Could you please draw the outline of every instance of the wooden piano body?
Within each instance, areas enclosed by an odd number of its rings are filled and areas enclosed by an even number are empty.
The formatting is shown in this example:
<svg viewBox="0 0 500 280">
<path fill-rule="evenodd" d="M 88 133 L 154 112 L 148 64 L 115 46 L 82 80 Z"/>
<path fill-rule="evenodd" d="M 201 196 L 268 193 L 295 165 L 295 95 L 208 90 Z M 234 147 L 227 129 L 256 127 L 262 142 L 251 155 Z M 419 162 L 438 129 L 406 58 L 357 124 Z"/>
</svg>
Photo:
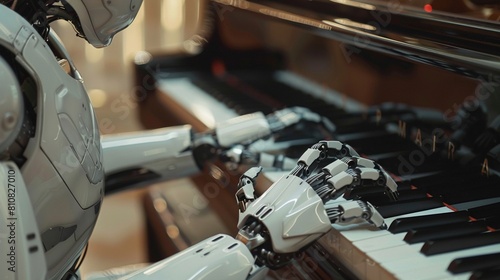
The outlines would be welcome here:
<svg viewBox="0 0 500 280">
<path fill-rule="evenodd" d="M 378 161 L 399 180 L 402 198 L 399 204 L 388 203 L 375 194 L 367 194 L 363 197 L 376 205 L 390 224 L 395 218 L 471 210 L 463 227 L 468 227 L 471 220 L 489 219 L 489 223 L 473 233 L 474 239 L 492 239 L 485 245 L 475 245 L 451 252 L 427 256 L 419 252 L 424 242 L 409 244 L 403 240 L 406 234 L 375 230 L 369 226 L 335 227 L 307 251 L 303 258 L 273 274 L 278 279 L 469 279 L 475 270 L 454 274 L 446 270 L 454 258 L 500 252 L 499 217 L 484 216 L 499 210 L 500 186 L 498 152 L 484 155 L 464 167 L 442 142 L 430 150 L 429 141 L 435 144 L 436 128 L 447 136 L 453 121 L 453 116 L 462 104 L 484 102 L 490 110 L 489 120 L 497 116 L 500 109 L 500 26 L 495 20 L 499 14 L 500 5 L 484 1 L 452 1 L 300 0 L 274 1 L 217 0 L 206 3 L 213 14 L 214 31 L 200 54 L 192 55 L 165 56 L 160 54 L 135 65 L 137 90 L 141 120 L 149 128 L 190 123 L 198 132 L 212 128 L 215 122 L 253 111 L 269 112 L 287 106 L 306 106 L 330 118 L 338 126 L 332 137 L 348 143 L 365 156 Z M 150 233 L 152 260 L 165 257 L 217 232 L 235 234 L 237 215 L 234 193 L 239 173 L 214 163 L 201 174 L 188 179 L 171 182 L 169 187 L 152 188 L 145 200 L 145 205 Z M 440 128 L 418 120 L 406 124 L 403 118 L 375 115 L 382 123 L 366 117 L 367 108 L 384 102 L 393 102 L 440 110 L 447 119 Z M 281 173 L 267 173 L 259 178 L 258 191 L 263 192 Z M 474 277 L 498 274 L 497 260 L 490 267 L 476 270 Z M 306 147 L 300 146 L 283 152 L 296 156 Z M 295 137 L 306 137 L 307 131 L 300 131 Z"/>
</svg>

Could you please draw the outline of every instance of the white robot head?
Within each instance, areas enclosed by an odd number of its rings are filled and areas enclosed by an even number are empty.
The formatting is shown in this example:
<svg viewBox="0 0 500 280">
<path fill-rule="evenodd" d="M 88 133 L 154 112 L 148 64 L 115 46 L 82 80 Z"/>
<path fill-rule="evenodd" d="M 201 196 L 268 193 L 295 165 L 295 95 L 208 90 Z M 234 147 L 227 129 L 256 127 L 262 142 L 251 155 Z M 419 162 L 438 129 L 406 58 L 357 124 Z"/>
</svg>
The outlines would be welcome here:
<svg viewBox="0 0 500 280">
<path fill-rule="evenodd" d="M 73 22 L 78 30 L 84 34 L 81 34 L 89 43 L 98 48 L 108 46 L 111 42 L 114 35 L 131 24 L 138 12 L 143 0 L 66 0 L 62 2 L 77 14 L 79 22 Z"/>
</svg>

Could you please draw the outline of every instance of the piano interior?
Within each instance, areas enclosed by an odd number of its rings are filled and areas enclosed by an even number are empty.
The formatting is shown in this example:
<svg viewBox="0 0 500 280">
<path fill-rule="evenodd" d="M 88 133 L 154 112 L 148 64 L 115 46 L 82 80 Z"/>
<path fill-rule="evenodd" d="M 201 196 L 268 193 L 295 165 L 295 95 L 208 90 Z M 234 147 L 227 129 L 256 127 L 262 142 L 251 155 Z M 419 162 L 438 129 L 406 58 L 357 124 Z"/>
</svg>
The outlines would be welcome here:
<svg viewBox="0 0 500 280">
<path fill-rule="evenodd" d="M 335 125 L 335 130 L 326 132 L 314 126 L 301 126 L 290 132 L 279 135 L 274 141 L 283 144 L 278 152 L 296 158 L 308 147 L 322 139 L 335 139 L 348 143 L 364 156 L 377 161 L 397 180 L 401 198 L 396 202 L 388 201 L 382 192 L 370 191 L 351 194 L 374 204 L 390 226 L 388 230 L 375 230 L 369 226 L 333 227 L 331 231 L 308 249 L 302 258 L 286 267 L 271 273 L 270 278 L 283 279 L 494 279 L 500 275 L 500 138 L 500 60 L 498 54 L 500 43 L 500 2 L 495 0 L 311 0 L 265 1 L 216 0 L 203 3 L 206 10 L 206 28 L 211 30 L 186 42 L 186 46 L 195 46 L 200 52 L 174 55 L 155 54 L 135 64 L 137 93 L 140 98 L 140 117 L 145 127 L 152 128 L 189 123 L 199 131 L 213 128 L 214 122 L 256 111 L 270 113 L 278 109 L 295 106 L 306 107 L 330 119 Z M 163 189 L 152 189 L 145 199 L 152 261 L 168 256 L 215 233 L 223 232 L 235 235 L 237 212 L 234 194 L 239 173 L 216 162 L 201 174 L 191 178 L 194 187 L 174 186 Z M 259 178 L 258 189 L 262 193 L 280 173 L 269 172 Z M 165 201 L 168 207 L 159 208 L 154 205 L 158 199 Z M 188 222 L 182 217 L 187 213 L 193 218 Z M 164 228 L 176 228 L 175 235 Z M 193 197 L 200 198 L 195 206 Z"/>
</svg>

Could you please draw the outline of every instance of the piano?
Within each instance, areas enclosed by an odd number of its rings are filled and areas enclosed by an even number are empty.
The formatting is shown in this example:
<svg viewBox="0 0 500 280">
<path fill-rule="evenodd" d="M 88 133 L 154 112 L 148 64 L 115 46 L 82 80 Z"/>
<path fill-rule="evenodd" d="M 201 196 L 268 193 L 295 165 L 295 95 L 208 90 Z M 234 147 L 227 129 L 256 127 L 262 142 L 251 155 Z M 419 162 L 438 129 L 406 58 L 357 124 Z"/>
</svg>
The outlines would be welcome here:
<svg viewBox="0 0 500 280">
<path fill-rule="evenodd" d="M 215 28 L 199 54 L 169 55 L 155 54 L 135 61 L 135 74 L 141 121 L 150 128 L 189 123 L 198 131 L 212 128 L 215 122 L 255 111 L 267 113 L 284 107 L 303 106 L 329 118 L 337 127 L 328 137 L 348 143 L 364 156 L 377 161 L 397 180 L 401 195 L 398 202 L 390 202 L 381 192 L 373 191 L 350 194 L 372 202 L 386 219 L 388 230 L 377 230 L 367 225 L 337 226 L 310 247 L 301 258 L 286 267 L 271 273 L 270 278 L 283 279 L 498 279 L 500 271 L 500 150 L 498 146 L 482 153 L 473 152 L 465 145 L 457 149 L 446 140 L 456 129 L 454 117 L 462 104 L 484 103 L 489 111 L 488 121 L 499 115 L 500 35 L 500 2 L 490 0 L 395 0 L 289 0 L 285 1 L 249 0 L 214 0 L 207 3 Z M 216 164 L 190 179 L 192 184 L 176 181 L 166 188 L 153 188 L 144 199 L 153 249 L 158 244 L 166 244 L 155 251 L 152 260 L 168 256 L 217 232 L 234 234 L 236 230 L 237 208 L 233 197 L 239 173 Z M 281 151 L 292 157 L 300 155 L 314 140 L 306 128 L 292 135 L 286 134 L 276 141 L 291 144 Z M 259 178 L 257 189 L 262 192 L 283 173 L 269 171 Z M 429 109 L 424 119 L 411 108 Z M 210 230 L 202 231 L 200 223 L 211 224 Z M 186 222 L 186 212 L 193 220 Z"/>
</svg>

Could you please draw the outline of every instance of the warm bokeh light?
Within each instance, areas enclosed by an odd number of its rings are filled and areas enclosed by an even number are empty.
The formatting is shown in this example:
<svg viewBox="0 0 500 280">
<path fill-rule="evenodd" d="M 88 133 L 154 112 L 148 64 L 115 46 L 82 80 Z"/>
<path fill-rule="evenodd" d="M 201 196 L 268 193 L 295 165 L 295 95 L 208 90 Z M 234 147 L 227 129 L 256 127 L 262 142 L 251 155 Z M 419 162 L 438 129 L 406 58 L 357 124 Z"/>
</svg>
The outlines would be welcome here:
<svg viewBox="0 0 500 280">
<path fill-rule="evenodd" d="M 178 237 L 180 232 L 178 227 L 174 225 L 169 225 L 166 227 L 166 231 L 168 235 L 171 239 L 174 239 Z"/>
<path fill-rule="evenodd" d="M 424 10 L 429 13 L 432 12 L 433 9 L 431 4 L 427 4 L 425 5 L 424 6 Z"/>
<path fill-rule="evenodd" d="M 161 19 L 163 28 L 168 31 L 177 30 L 181 27 L 184 20 L 184 16 L 183 9 L 184 4 L 183 1 L 173 0 L 164 0 L 162 3 L 162 17 Z"/>
<path fill-rule="evenodd" d="M 103 90 L 99 89 L 93 89 L 88 91 L 89 98 L 91 99 L 92 105 L 95 108 L 99 108 L 103 107 L 106 103 L 108 99 L 107 93 Z"/>
<path fill-rule="evenodd" d="M 162 198 L 156 198 L 153 203 L 156 211 L 161 213 L 167 209 L 167 202 Z"/>
<path fill-rule="evenodd" d="M 140 65 L 146 64 L 146 63 L 150 62 L 153 57 L 152 56 L 149 52 L 140 50 L 136 53 L 134 57 L 134 63 Z"/>
</svg>

